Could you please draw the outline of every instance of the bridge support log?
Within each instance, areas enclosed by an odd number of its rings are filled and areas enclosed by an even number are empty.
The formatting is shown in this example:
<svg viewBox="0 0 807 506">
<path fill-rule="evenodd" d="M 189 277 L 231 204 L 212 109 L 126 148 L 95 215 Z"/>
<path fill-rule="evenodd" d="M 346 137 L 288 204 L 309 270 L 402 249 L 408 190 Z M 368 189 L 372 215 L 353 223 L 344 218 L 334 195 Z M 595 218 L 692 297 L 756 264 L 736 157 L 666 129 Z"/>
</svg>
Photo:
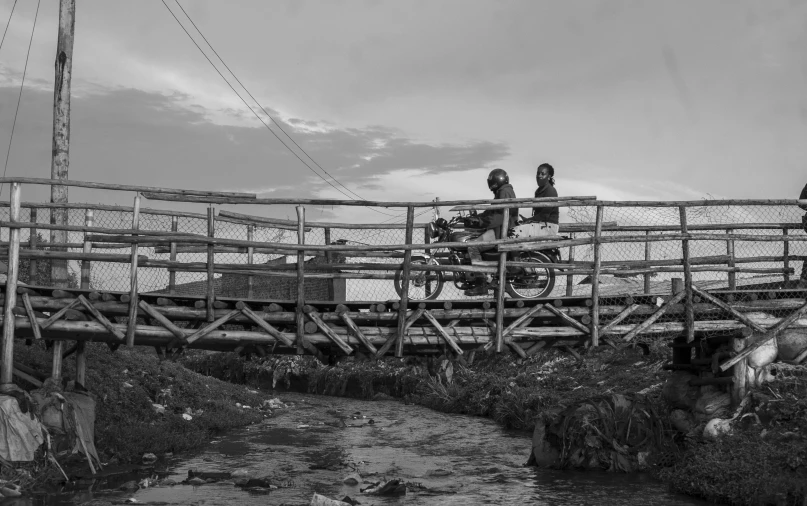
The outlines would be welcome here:
<svg viewBox="0 0 807 506">
<path fill-rule="evenodd" d="M 15 318 L 13 311 L 16 305 L 17 288 L 19 269 L 20 228 L 11 228 L 9 232 L 9 260 L 7 268 L 6 295 L 5 301 L 3 326 L 0 364 L 3 366 L 0 372 L 0 392 L 13 382 L 13 364 L 15 329 Z M 10 222 L 20 221 L 21 188 L 19 183 L 12 183 L 10 189 Z"/>
<path fill-rule="evenodd" d="M 406 313 L 408 308 L 409 296 L 408 292 L 410 283 L 411 263 L 412 249 L 406 249 L 403 261 L 403 270 L 401 280 L 401 295 L 397 324 L 399 334 L 396 341 L 395 356 L 401 358 L 403 354 L 404 337 L 406 332 Z M 405 237 L 405 244 L 408 246 L 412 244 L 413 238 L 414 216 L 414 207 L 408 205 L 407 209 Z"/>
</svg>

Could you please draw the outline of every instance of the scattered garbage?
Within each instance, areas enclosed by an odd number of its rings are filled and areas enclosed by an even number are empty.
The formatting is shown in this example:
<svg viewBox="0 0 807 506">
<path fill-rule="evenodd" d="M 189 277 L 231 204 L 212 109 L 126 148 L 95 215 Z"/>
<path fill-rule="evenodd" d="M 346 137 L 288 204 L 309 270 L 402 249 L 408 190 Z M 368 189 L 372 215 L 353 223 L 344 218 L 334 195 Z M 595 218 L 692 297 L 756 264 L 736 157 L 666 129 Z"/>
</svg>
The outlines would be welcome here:
<svg viewBox="0 0 807 506">
<path fill-rule="evenodd" d="M 166 409 L 164 405 L 155 403 L 153 403 L 152 406 L 156 414 L 164 414 Z"/>
<path fill-rule="evenodd" d="M 378 482 L 371 485 L 370 486 L 360 490 L 362 493 L 374 495 L 389 496 L 400 496 L 406 494 L 406 485 L 399 479 L 395 479 L 384 482 Z"/>
<path fill-rule="evenodd" d="M 12 483 L 6 482 L 0 482 L 0 497 L 8 498 L 15 497 L 19 497 L 22 495 L 21 491 L 20 486 Z"/>
<path fill-rule="evenodd" d="M 186 413 L 184 413 L 181 415 L 183 419 L 187 421 L 191 421 L 193 417 L 190 415 Z"/>
<path fill-rule="evenodd" d="M 278 399 L 280 398 L 274 398 L 263 401 L 262 406 L 263 408 L 276 409 L 281 409 L 289 407 Z"/>
<path fill-rule="evenodd" d="M 351 506 L 351 503 L 343 502 L 345 501 L 336 500 L 314 493 L 311 501 L 309 506 Z"/>
<path fill-rule="evenodd" d="M 142 459 L 143 464 L 149 465 L 155 463 L 158 459 L 156 455 L 152 453 L 147 453 L 143 454 Z"/>
<path fill-rule="evenodd" d="M 343 483 L 349 485 L 355 485 L 359 484 L 363 481 L 362 480 L 361 476 L 357 473 L 356 474 L 355 472 L 348 475 L 343 479 Z"/>
</svg>

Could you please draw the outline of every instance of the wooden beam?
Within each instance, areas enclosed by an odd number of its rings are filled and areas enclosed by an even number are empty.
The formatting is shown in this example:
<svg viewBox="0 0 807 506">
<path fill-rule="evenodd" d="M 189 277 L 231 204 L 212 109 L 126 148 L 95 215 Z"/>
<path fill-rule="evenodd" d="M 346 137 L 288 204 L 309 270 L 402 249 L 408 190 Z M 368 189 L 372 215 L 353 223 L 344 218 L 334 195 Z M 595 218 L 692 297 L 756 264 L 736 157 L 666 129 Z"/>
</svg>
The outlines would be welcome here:
<svg viewBox="0 0 807 506">
<path fill-rule="evenodd" d="M 686 296 L 686 291 L 682 291 L 674 296 L 660 307 L 656 312 L 643 322 L 635 326 L 634 329 L 627 333 L 623 338 L 625 342 L 632 340 L 637 335 L 649 327 L 662 316 L 664 315 L 671 306 L 680 302 Z"/>
<path fill-rule="evenodd" d="M 356 337 L 368 351 L 374 355 L 378 352 L 377 348 L 370 342 L 361 330 L 356 324 L 349 316 L 348 312 L 342 311 L 344 312 L 339 312 L 339 316 L 346 325 L 353 333 Z"/>
<path fill-rule="evenodd" d="M 25 310 L 28 317 L 31 322 L 32 328 L 33 333 L 36 340 L 42 340 L 41 329 L 31 304 L 30 297 L 28 293 L 22 293 L 22 298 Z"/>
<path fill-rule="evenodd" d="M 399 358 L 403 356 L 403 350 L 406 322 L 406 314 L 408 307 L 409 297 L 408 293 L 410 283 L 411 263 L 412 249 L 407 249 L 404 254 L 402 275 L 400 280 L 401 285 L 400 304 L 398 312 L 398 326 L 399 337 L 396 341 L 395 356 Z M 414 218 L 414 208 L 410 205 L 407 209 L 406 219 L 405 242 L 406 245 L 411 245 L 413 240 Z"/>
<path fill-rule="evenodd" d="M 463 351 L 453 339 L 447 334 L 445 330 L 440 324 L 434 316 L 427 310 L 422 314 L 432 325 L 437 331 L 437 332 L 443 339 L 456 355 L 460 356 L 463 355 Z"/>
<path fill-rule="evenodd" d="M 337 335 L 333 331 L 328 325 L 323 322 L 319 314 L 315 311 L 309 311 L 307 315 L 327 337 L 337 345 L 346 355 L 350 355 L 353 351 L 353 348 L 344 341 Z"/>
<path fill-rule="evenodd" d="M 127 336 L 122 333 L 102 314 L 82 295 L 80 293 L 76 299 L 91 313 L 93 317 L 113 334 L 121 342 L 125 341 Z"/>
</svg>

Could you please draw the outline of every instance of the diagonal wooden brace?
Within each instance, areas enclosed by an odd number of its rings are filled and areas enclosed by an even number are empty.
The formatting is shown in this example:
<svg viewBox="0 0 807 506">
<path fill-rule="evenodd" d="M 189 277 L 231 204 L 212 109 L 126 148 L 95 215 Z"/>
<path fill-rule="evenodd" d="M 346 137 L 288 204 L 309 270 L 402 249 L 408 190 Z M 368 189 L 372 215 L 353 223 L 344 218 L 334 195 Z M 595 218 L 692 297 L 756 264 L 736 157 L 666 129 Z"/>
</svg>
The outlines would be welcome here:
<svg viewBox="0 0 807 506">
<path fill-rule="evenodd" d="M 329 327 L 324 322 L 316 311 L 311 311 L 307 313 L 308 318 L 312 320 L 328 338 L 336 344 L 346 355 L 350 355 L 353 351 L 353 348 L 342 339 Z"/>
<path fill-rule="evenodd" d="M 388 338 L 376 354 L 377 359 L 383 357 L 401 336 L 397 333 L 389 338 Z M 403 328 L 403 333 L 405 334 L 415 321 L 419 319 L 424 313 L 426 309 L 419 308 L 410 315 L 405 322 Z"/>
<path fill-rule="evenodd" d="M 720 365 L 720 370 L 724 372 L 771 340 L 776 338 L 778 334 L 793 323 L 807 312 L 807 303 L 788 316 L 784 318 L 774 327 L 768 330 L 761 336 L 757 342 L 752 345 L 745 348 L 739 353 L 730 359 Z"/>
<path fill-rule="evenodd" d="M 285 345 L 290 347 L 294 347 L 293 341 L 289 339 L 278 330 L 255 313 L 245 304 L 240 304 L 239 306 L 242 314 L 251 320 L 259 327 Z"/>
<path fill-rule="evenodd" d="M 42 338 L 40 326 L 37 319 L 31 304 L 30 298 L 28 293 L 24 292 L 22 294 L 22 298 L 25 310 L 30 322 L 33 333 L 36 340 L 41 340 Z"/>
<path fill-rule="evenodd" d="M 590 334 L 590 329 L 586 326 L 561 311 L 557 308 L 550 304 L 544 304 L 544 308 L 563 320 L 567 324 L 575 329 L 579 330 L 585 334 Z"/>
<path fill-rule="evenodd" d="M 520 326 L 529 324 L 528 320 L 532 321 L 531 320 L 532 316 L 534 315 L 542 309 L 543 309 L 544 305 L 539 303 L 526 312 L 520 317 L 503 330 L 502 334 L 506 341 L 510 341 L 508 337 L 511 332 L 516 329 L 522 327 Z"/>
<path fill-rule="evenodd" d="M 767 329 L 752 321 L 746 316 L 719 299 L 693 285 L 693 292 L 715 305 L 728 312 L 738 320 L 756 332 L 760 333 L 764 333 Z"/>
<path fill-rule="evenodd" d="M 198 330 L 186 339 L 186 344 L 191 344 L 200 338 L 203 337 L 226 323 L 233 318 L 242 313 L 239 309 L 235 309 L 206 326 Z"/>
<path fill-rule="evenodd" d="M 92 314 L 92 316 L 100 323 L 113 335 L 121 342 L 125 341 L 126 336 L 119 330 L 102 314 L 80 293 L 76 299 Z"/>
<path fill-rule="evenodd" d="M 436 330 L 440 336 L 444 339 L 451 349 L 458 355 L 463 355 L 463 351 L 454 340 L 449 335 L 432 314 L 428 311 L 424 311 L 423 315 L 432 325 Z"/>
<path fill-rule="evenodd" d="M 61 318 L 72 309 L 81 303 L 76 299 L 69 304 L 58 311 L 52 315 L 46 320 L 39 325 L 43 330 L 46 329 Z"/>
<path fill-rule="evenodd" d="M 606 334 L 610 332 L 612 328 L 621 322 L 641 307 L 639 304 L 631 304 L 624 309 L 610 322 L 606 325 L 600 329 L 599 333 L 601 336 Z"/>
<path fill-rule="evenodd" d="M 686 295 L 686 291 L 681 291 L 665 303 L 645 321 L 637 325 L 629 332 L 624 336 L 623 340 L 627 342 L 631 340 L 641 332 L 649 327 L 662 316 L 675 304 L 679 303 Z"/>
<path fill-rule="evenodd" d="M 378 350 L 366 337 L 360 329 L 345 311 L 339 313 L 340 318 L 353 333 L 356 337 L 362 344 L 365 348 L 373 354 L 376 354 Z"/>
<path fill-rule="evenodd" d="M 143 300 L 139 300 L 138 306 L 152 318 L 161 324 L 175 336 L 175 339 L 167 346 L 167 350 L 173 348 L 181 344 L 185 344 L 186 340 L 186 335 L 184 330 L 178 327 L 166 317 L 152 306 Z"/>
</svg>

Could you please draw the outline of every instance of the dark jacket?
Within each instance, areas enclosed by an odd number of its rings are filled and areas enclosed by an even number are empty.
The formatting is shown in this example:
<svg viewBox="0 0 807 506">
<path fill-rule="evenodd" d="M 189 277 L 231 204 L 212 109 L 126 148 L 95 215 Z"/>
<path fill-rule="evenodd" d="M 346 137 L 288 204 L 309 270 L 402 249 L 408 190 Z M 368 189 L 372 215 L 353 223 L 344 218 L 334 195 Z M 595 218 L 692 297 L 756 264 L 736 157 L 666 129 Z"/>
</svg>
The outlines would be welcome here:
<svg viewBox="0 0 807 506">
<path fill-rule="evenodd" d="M 799 197 L 799 200 L 807 200 L 807 186 L 806 184 L 804 188 L 803 188 Z M 801 205 L 800 206 L 802 209 L 807 210 L 807 206 Z"/>
<path fill-rule="evenodd" d="M 480 214 L 487 229 L 493 229 L 496 235 L 496 238 L 500 238 L 501 227 L 503 219 L 503 210 L 499 209 L 495 210 L 489 210 Z M 495 200 L 517 198 L 511 184 L 505 184 L 496 191 Z M 509 228 L 514 227 L 518 218 L 519 208 L 515 207 L 509 210 Z"/>
<path fill-rule="evenodd" d="M 543 207 L 541 208 L 533 208 L 533 222 L 546 222 L 555 224 L 559 223 L 559 207 Z M 536 189 L 534 197 L 536 198 L 559 197 L 555 188 L 552 184 L 547 183 L 543 188 Z"/>
</svg>

